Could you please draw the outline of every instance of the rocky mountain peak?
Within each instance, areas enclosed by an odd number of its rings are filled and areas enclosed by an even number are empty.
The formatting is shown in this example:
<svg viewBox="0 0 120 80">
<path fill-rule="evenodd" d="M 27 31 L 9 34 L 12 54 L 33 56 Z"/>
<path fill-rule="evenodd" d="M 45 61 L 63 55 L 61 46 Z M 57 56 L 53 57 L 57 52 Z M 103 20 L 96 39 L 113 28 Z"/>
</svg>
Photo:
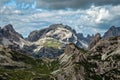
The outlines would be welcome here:
<svg viewBox="0 0 120 80">
<path fill-rule="evenodd" d="M 15 32 L 15 31 L 12 25 L 10 24 L 9 24 L 5 26 L 4 25 L 3 30 L 7 31 L 6 30 L 8 31 Z"/>
<path fill-rule="evenodd" d="M 84 41 L 85 42 L 89 45 L 94 36 L 92 34 L 92 36 L 88 34 L 85 38 L 83 34 L 84 33 L 77 33 L 77 36 L 78 40 Z M 87 48 L 88 48 L 88 47 L 87 46 Z"/>
<path fill-rule="evenodd" d="M 7 25 L 2 28 L 0 28 L 0 41 L 1 43 L 0 44 L 8 46 L 11 45 L 15 46 L 15 44 L 20 43 L 21 38 L 23 40 L 24 39 L 22 35 L 15 31 L 15 30 L 11 24 L 9 24 Z"/>
<path fill-rule="evenodd" d="M 1 32 L 2 36 L 8 39 L 13 39 L 11 40 L 19 41 L 19 38 L 23 38 L 23 36 L 17 32 L 15 30 L 11 24 L 9 24 L 5 26 L 1 29 L 0 34 Z"/>
<path fill-rule="evenodd" d="M 60 28 L 65 28 L 72 31 L 73 29 L 67 25 L 59 24 L 52 24 L 52 26 L 51 24 L 49 28 L 53 29 Z"/>
<path fill-rule="evenodd" d="M 117 28 L 115 26 L 111 26 L 109 30 L 113 30 Z"/>
<path fill-rule="evenodd" d="M 89 46 L 90 49 L 94 47 L 96 44 L 101 38 L 101 34 L 100 33 L 96 33 L 94 37 Z"/>
<path fill-rule="evenodd" d="M 76 44 L 80 47 L 84 48 L 88 48 L 88 45 L 90 41 L 89 42 L 90 39 L 84 37 L 82 33 L 76 33 L 76 31 L 69 26 L 61 24 L 53 24 L 51 25 L 47 28 L 44 29 L 31 32 L 27 39 L 28 41 L 35 42 L 39 40 L 44 38 L 48 38 L 48 37 L 56 39 L 64 44 L 66 44 L 71 43 L 71 42 Z"/>
<path fill-rule="evenodd" d="M 112 26 L 112 28 L 111 26 L 107 32 L 105 32 L 105 35 L 104 33 L 103 38 L 113 37 L 116 36 L 120 36 L 120 27 L 118 27 Z"/>
<path fill-rule="evenodd" d="M 40 30 L 38 30 L 31 32 L 27 39 L 30 41 L 34 42 L 35 41 L 39 40 L 41 38 L 46 36 L 55 37 L 58 35 L 59 35 L 59 37 L 63 35 L 66 36 L 66 34 L 63 34 L 69 32 L 75 33 L 75 31 L 68 26 L 67 25 L 59 24 L 53 24 L 51 25 L 47 28 Z M 60 31 L 61 31 L 61 32 L 60 33 Z M 60 36 L 60 34 L 61 34 L 61 35 Z"/>
<path fill-rule="evenodd" d="M 96 33 L 95 36 L 95 38 L 101 37 L 101 34 L 100 33 Z"/>
<path fill-rule="evenodd" d="M 2 44 L 7 45 L 9 46 L 9 44 L 11 49 L 11 46 L 14 50 L 15 49 L 14 46 L 16 45 L 22 49 L 22 50 L 32 54 L 40 58 L 41 57 L 53 58 L 57 57 L 62 54 L 63 54 L 64 48 L 65 48 L 67 44 L 72 43 L 73 43 L 82 48 L 88 49 L 86 48 L 88 48 L 88 44 L 90 41 L 91 36 L 90 35 L 86 38 L 87 37 L 84 37 L 82 33 L 76 33 L 76 31 L 69 26 L 61 24 L 53 24 L 51 25 L 47 28 L 39 30 L 34 30 L 36 31 L 31 32 L 26 41 L 18 32 L 16 32 L 11 24 L 9 24 L 7 25 L 0 30 L 0 36 L 3 36 L 1 37 L 6 39 L 1 39 Z M 70 49 L 68 50 L 72 50 L 74 49 L 69 47 Z M 73 46 L 72 44 L 71 46 Z"/>
<path fill-rule="evenodd" d="M 36 45 L 36 49 L 31 50 L 36 54 L 37 54 L 38 57 L 52 57 L 50 58 L 54 57 L 58 57 L 56 56 L 63 54 L 63 53 L 59 51 L 61 51 L 65 48 L 63 47 L 66 47 L 67 44 L 72 43 L 73 43 L 82 48 L 83 48 L 87 49 L 88 47 L 88 45 L 91 40 L 91 36 L 87 37 L 89 38 L 84 37 L 82 33 L 76 33 L 76 31 L 69 26 L 61 24 L 53 24 L 51 25 L 47 28 L 40 30 L 36 30 L 30 33 L 30 34 L 27 39 L 29 41 L 32 43 L 34 43 Z M 73 50 L 74 49 L 69 47 L 69 50 Z M 59 54 L 55 53 L 57 52 L 61 53 Z M 71 45 L 71 46 L 75 47 L 72 45 Z M 30 48 L 29 46 L 28 49 Z M 68 53 L 70 52 L 65 52 Z"/>
</svg>

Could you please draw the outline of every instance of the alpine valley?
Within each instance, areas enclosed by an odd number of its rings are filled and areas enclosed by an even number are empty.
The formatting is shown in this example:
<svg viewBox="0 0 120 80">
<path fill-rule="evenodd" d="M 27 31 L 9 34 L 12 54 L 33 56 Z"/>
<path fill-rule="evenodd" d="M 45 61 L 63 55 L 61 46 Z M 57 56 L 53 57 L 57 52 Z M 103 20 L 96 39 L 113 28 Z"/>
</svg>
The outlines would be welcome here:
<svg viewBox="0 0 120 80">
<path fill-rule="evenodd" d="M 82 33 L 78 33 L 73 29 L 70 27 L 66 25 L 60 24 L 53 24 L 51 25 L 47 28 L 39 30 L 36 30 L 30 33 L 27 38 L 24 38 L 20 33 L 16 32 L 12 25 L 8 24 L 0 29 L 0 80 L 120 80 L 120 27 L 118 27 L 112 26 L 107 32 L 106 31 L 102 37 L 100 33 L 96 33 L 95 35 L 87 35 L 87 37 L 84 37 Z"/>
</svg>

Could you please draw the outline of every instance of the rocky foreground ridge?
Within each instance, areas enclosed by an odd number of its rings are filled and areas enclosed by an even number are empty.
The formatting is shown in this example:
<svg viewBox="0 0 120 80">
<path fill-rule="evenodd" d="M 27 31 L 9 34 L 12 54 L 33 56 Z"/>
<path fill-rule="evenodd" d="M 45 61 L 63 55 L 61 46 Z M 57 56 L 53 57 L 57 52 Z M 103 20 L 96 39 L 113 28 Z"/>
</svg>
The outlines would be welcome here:
<svg viewBox="0 0 120 80">
<path fill-rule="evenodd" d="M 0 80 L 16 80 L 14 79 L 20 80 L 18 79 L 27 80 L 120 80 L 120 37 L 112 37 L 110 38 L 102 39 L 97 42 L 96 45 L 89 50 L 85 50 L 80 48 L 73 43 L 68 44 L 65 49 L 64 53 L 58 58 L 54 59 L 49 59 L 45 58 L 41 59 L 37 59 L 19 52 L 14 51 L 10 49 L 3 47 L 0 48 Z"/>
<path fill-rule="evenodd" d="M 77 47 L 75 44 L 71 44 L 67 45 L 67 46 L 63 55 L 61 55 L 59 59 L 60 63 L 60 68 L 52 73 L 56 78 L 56 80 L 120 80 L 120 37 L 110 37 L 112 38 L 102 39 L 93 47 L 93 48 L 88 51 L 86 51 Z"/>
</svg>

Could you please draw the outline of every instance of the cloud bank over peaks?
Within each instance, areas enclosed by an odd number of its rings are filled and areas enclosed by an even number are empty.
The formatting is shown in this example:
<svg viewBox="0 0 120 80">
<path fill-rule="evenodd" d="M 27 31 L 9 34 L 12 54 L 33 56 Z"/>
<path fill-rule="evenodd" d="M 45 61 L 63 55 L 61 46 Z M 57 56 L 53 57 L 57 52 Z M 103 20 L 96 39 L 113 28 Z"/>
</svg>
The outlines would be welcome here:
<svg viewBox="0 0 120 80">
<path fill-rule="evenodd" d="M 45 28 L 52 24 L 61 23 L 65 24 L 70 26 L 78 32 L 80 32 L 84 33 L 84 35 L 90 34 L 94 34 L 98 32 L 102 33 L 103 34 L 107 29 L 113 25 L 119 27 L 120 17 L 120 1 L 118 0 L 99 0 L 101 1 L 95 0 L 0 0 L 0 26 L 3 26 L 10 23 L 13 24 L 13 25 L 17 31 L 21 33 L 26 37 L 31 31 L 40 29 Z M 25 31 L 26 30 L 28 31 Z"/>
</svg>

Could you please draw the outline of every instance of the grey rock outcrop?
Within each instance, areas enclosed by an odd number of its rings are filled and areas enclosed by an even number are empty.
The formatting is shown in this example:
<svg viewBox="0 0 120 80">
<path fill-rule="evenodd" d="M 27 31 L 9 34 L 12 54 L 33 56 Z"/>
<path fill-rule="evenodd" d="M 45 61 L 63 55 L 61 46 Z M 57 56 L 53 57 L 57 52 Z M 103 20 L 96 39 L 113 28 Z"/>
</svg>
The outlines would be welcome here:
<svg viewBox="0 0 120 80">
<path fill-rule="evenodd" d="M 79 48 L 73 44 L 68 45 L 65 50 L 65 52 L 64 54 L 60 56 L 59 61 L 60 59 L 60 65 L 61 63 L 60 69 L 57 70 L 51 73 L 52 75 L 56 77 L 56 80 L 88 80 L 119 80 L 120 78 L 120 46 L 120 37 L 111 37 L 113 38 L 108 38 L 99 40 L 94 47 L 90 51 L 86 51 L 82 49 Z"/>
<path fill-rule="evenodd" d="M 89 49 L 93 48 L 97 43 L 97 41 L 98 43 L 101 38 L 101 34 L 99 33 L 98 32 L 92 40 L 89 46 Z"/>
<path fill-rule="evenodd" d="M 9 24 L 5 26 L 1 29 L 0 28 L 0 33 L 1 33 L 3 37 L 13 40 L 17 41 L 21 40 L 18 38 L 23 38 L 23 36 L 14 30 L 13 26 L 10 24 Z"/>
<path fill-rule="evenodd" d="M 54 25 L 50 25 L 50 27 L 40 30 L 38 30 L 31 32 L 27 39 L 28 40 L 34 42 L 39 40 L 40 39 L 44 38 L 45 37 L 49 37 L 59 40 L 59 41 L 65 43 L 63 44 L 74 43 L 80 47 L 85 48 L 87 48 L 90 41 L 88 41 L 92 39 L 91 38 L 93 37 L 89 36 L 85 38 L 82 34 L 81 36 L 81 33 L 76 33 L 76 31 L 70 27 L 66 25 L 60 24 L 52 24 Z"/>
<path fill-rule="evenodd" d="M 94 35 L 92 35 L 92 36 L 88 34 L 85 38 L 82 33 L 77 33 L 77 38 L 82 41 L 85 41 L 89 46 L 90 43 L 94 37 Z"/>
<path fill-rule="evenodd" d="M 52 57 L 57 57 L 61 54 L 64 54 L 60 52 L 60 50 L 63 51 L 63 46 L 65 47 L 67 44 L 72 43 L 73 43 L 82 48 L 83 48 L 87 49 L 88 47 L 88 45 L 91 41 L 93 36 L 88 35 L 87 37 L 84 37 L 82 33 L 76 33 L 76 31 L 70 27 L 66 25 L 60 24 L 55 24 L 51 25 L 47 28 L 40 30 L 38 30 L 31 32 L 27 39 L 29 41 L 36 44 L 33 45 L 36 45 L 36 49 L 33 50 L 33 54 L 34 52 L 36 56 L 37 55 L 40 57 L 48 57 L 49 55 L 50 59 Z M 58 43 L 59 48 L 61 49 L 56 48 L 58 47 L 53 47 L 55 44 L 56 46 Z M 59 43 L 63 45 L 59 45 L 58 42 Z M 57 41 L 56 42 L 56 43 L 53 42 Z M 46 47 L 47 45 L 47 49 Z M 50 47 L 52 46 L 52 48 Z M 29 46 L 28 48 L 30 48 Z M 44 51 L 45 50 L 47 51 Z M 56 53 L 57 52 L 59 53 Z"/>
<path fill-rule="evenodd" d="M 23 46 L 28 43 L 27 42 L 27 40 L 26 42 L 22 35 L 15 31 L 15 30 L 11 24 L 9 24 L 7 25 L 2 28 L 0 28 L 0 45 L 9 47 L 10 48 L 14 50 L 22 50 Z"/>
<path fill-rule="evenodd" d="M 120 36 L 120 27 L 117 27 L 113 26 L 106 32 L 105 33 L 103 36 L 103 38 L 113 37 L 118 36 Z"/>
<path fill-rule="evenodd" d="M 43 58 L 47 57 L 48 58 L 53 58 L 51 59 L 56 58 L 59 56 L 64 53 L 64 49 L 59 49 L 51 47 L 42 47 L 37 53 L 36 55 L 35 53 L 35 57 L 39 58 Z"/>
</svg>

